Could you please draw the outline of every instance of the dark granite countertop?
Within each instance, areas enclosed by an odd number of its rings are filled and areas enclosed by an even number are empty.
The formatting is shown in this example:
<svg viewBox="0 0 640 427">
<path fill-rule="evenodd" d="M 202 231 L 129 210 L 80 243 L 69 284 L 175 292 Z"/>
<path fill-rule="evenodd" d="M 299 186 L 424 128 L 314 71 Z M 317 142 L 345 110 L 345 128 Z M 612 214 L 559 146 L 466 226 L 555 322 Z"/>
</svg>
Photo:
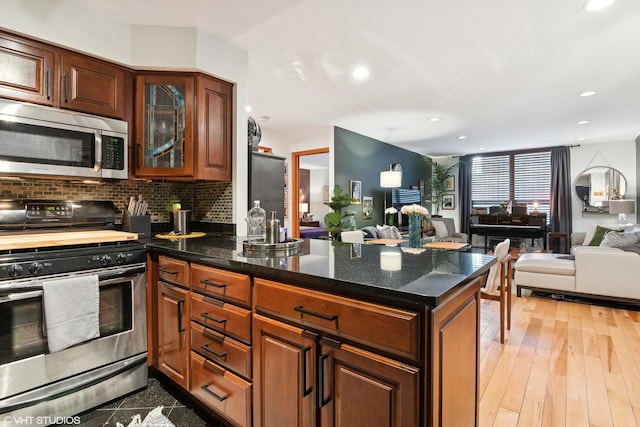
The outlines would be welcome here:
<svg viewBox="0 0 640 427">
<path fill-rule="evenodd" d="M 242 256 L 244 238 L 209 234 L 204 237 L 175 240 L 153 239 L 146 244 L 149 250 L 184 258 L 190 261 L 227 269 L 264 278 L 302 286 L 307 288 L 334 292 L 347 296 L 392 300 L 408 305 L 437 305 L 440 299 L 455 288 L 484 273 L 496 262 L 495 257 L 483 254 L 432 249 L 417 250 L 379 245 L 357 245 L 318 239 L 303 239 L 296 256 L 283 257 L 252 257 Z"/>
</svg>

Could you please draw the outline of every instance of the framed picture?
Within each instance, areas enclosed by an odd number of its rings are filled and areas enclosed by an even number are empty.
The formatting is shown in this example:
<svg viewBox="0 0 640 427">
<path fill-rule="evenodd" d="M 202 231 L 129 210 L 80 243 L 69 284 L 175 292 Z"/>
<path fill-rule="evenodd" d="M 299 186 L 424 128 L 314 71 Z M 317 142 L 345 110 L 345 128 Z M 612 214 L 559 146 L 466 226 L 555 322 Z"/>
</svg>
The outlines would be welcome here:
<svg viewBox="0 0 640 427">
<path fill-rule="evenodd" d="M 371 219 L 372 217 L 373 201 L 373 197 L 369 196 L 363 196 L 362 199 L 362 218 L 365 219 Z"/>
<path fill-rule="evenodd" d="M 447 210 L 454 210 L 455 208 L 455 194 L 446 194 L 443 196 L 442 203 L 442 209 Z"/>
<path fill-rule="evenodd" d="M 351 203 L 352 204 L 361 204 L 362 202 L 361 185 L 362 187 L 361 181 L 357 181 L 351 180 L 350 183 L 350 196 L 355 199 L 356 199 L 356 201 Z"/>
<path fill-rule="evenodd" d="M 446 181 L 445 184 L 445 191 L 455 191 L 455 177 L 453 176 L 449 176 Z"/>
<path fill-rule="evenodd" d="M 330 201 L 329 196 L 329 186 L 327 185 L 322 187 L 323 195 L 323 202 L 327 202 Z"/>
</svg>

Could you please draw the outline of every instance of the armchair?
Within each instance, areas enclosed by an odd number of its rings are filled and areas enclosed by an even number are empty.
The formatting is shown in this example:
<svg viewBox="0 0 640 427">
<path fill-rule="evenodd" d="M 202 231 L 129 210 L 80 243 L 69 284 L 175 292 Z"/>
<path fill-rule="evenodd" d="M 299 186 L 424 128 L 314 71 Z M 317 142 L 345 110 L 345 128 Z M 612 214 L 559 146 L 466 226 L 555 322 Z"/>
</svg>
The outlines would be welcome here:
<svg viewBox="0 0 640 427">
<path fill-rule="evenodd" d="M 468 236 L 466 233 L 456 232 L 455 223 L 453 218 L 437 217 L 431 217 L 430 219 L 436 231 L 436 240 L 445 240 L 458 242 L 463 243 L 468 243 Z"/>
</svg>

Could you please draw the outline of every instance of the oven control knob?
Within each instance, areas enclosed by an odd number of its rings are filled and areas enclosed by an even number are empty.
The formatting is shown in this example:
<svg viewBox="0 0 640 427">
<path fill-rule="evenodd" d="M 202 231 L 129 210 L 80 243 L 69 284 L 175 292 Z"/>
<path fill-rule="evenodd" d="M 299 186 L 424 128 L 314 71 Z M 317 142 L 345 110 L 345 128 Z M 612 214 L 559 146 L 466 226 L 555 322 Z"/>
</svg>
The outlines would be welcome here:
<svg viewBox="0 0 640 427">
<path fill-rule="evenodd" d="M 42 263 L 37 262 L 33 262 L 29 267 L 29 272 L 32 274 L 36 274 L 40 273 L 43 269 L 44 267 Z"/>
<path fill-rule="evenodd" d="M 118 264 L 122 264 L 126 259 L 126 255 L 123 253 L 117 253 L 115 259 L 116 263 Z"/>
<path fill-rule="evenodd" d="M 104 255 L 100 257 L 100 261 L 103 266 L 107 266 L 112 263 L 112 259 L 111 256 L 107 255 Z"/>
<path fill-rule="evenodd" d="M 13 264 L 8 267 L 8 272 L 9 276 L 14 277 L 16 277 L 23 273 L 23 268 L 21 265 L 17 264 Z"/>
</svg>

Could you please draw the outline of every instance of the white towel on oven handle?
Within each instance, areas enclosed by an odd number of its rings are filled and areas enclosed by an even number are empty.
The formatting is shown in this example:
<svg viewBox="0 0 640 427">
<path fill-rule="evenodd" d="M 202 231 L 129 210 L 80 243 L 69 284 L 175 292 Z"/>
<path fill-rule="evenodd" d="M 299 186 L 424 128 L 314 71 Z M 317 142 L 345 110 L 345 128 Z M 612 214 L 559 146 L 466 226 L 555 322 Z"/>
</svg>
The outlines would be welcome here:
<svg viewBox="0 0 640 427">
<path fill-rule="evenodd" d="M 99 279 L 97 275 L 87 275 L 42 281 L 43 294 L 45 329 L 50 353 L 56 352 L 82 342 L 90 340 L 99 336 Z"/>
</svg>

